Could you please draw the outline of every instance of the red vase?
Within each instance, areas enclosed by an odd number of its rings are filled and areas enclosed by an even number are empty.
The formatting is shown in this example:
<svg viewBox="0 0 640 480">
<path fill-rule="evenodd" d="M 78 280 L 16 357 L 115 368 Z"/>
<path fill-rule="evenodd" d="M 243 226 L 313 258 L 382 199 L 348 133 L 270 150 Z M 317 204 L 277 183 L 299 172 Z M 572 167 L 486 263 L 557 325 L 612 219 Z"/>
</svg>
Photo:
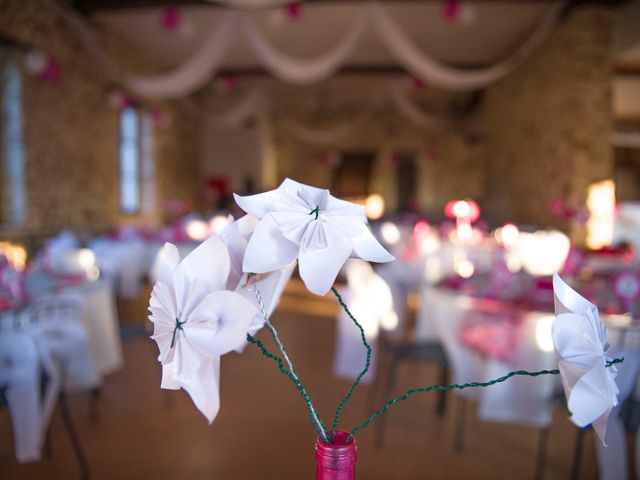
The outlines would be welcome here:
<svg viewBox="0 0 640 480">
<path fill-rule="evenodd" d="M 345 443 L 349 435 L 347 432 L 339 431 L 335 431 L 335 444 L 328 444 L 318 437 L 315 448 L 316 468 L 316 480 L 355 480 L 356 447 L 354 438 L 346 444 Z"/>
</svg>

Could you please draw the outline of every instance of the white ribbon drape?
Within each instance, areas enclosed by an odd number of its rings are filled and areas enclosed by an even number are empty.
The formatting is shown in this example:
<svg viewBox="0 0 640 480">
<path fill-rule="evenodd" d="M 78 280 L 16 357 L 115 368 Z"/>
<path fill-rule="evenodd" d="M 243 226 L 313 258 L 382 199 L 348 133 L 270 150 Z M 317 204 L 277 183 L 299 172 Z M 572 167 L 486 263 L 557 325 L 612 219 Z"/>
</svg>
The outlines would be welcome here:
<svg viewBox="0 0 640 480">
<path fill-rule="evenodd" d="M 564 7 L 564 2 L 558 2 L 553 5 L 539 26 L 517 51 L 505 60 L 487 68 L 470 70 L 449 67 L 426 55 L 409 39 L 398 24 L 377 4 L 371 5 L 372 20 L 380 38 L 394 58 L 411 73 L 431 85 L 448 90 L 459 91 L 464 91 L 482 88 L 499 79 L 514 69 L 536 49 L 556 23 Z"/>
<path fill-rule="evenodd" d="M 263 90 L 259 88 L 255 88 L 250 90 L 233 106 L 224 112 L 212 114 L 209 117 L 211 126 L 222 129 L 236 129 L 241 127 L 249 120 L 257 117 L 269 107 L 266 96 Z"/>
<path fill-rule="evenodd" d="M 432 127 L 441 123 L 435 117 L 425 112 L 411 99 L 409 89 L 399 82 L 390 85 L 388 89 L 389 99 L 394 106 L 409 122 L 418 127 Z"/>
<path fill-rule="evenodd" d="M 332 126 L 320 128 L 303 124 L 286 113 L 283 108 L 268 99 L 267 95 L 263 89 L 256 87 L 249 90 L 231 107 L 220 113 L 213 113 L 208 115 L 209 126 L 220 129 L 234 129 L 241 128 L 247 121 L 272 110 L 276 112 L 278 122 L 289 134 L 306 143 L 317 146 L 330 146 L 342 141 L 365 124 L 385 101 L 390 102 L 413 126 L 421 128 L 428 128 L 435 127 L 442 123 L 440 119 L 422 110 L 411 97 L 407 83 L 403 81 L 389 83 L 387 88 L 372 93 L 361 110 L 351 118 Z"/>
<path fill-rule="evenodd" d="M 127 74 L 122 79 L 131 90 L 148 97 L 166 99 L 186 96 L 203 86 L 220 68 L 230 47 L 235 39 L 235 33 L 238 28 L 240 13 L 236 11 L 229 11 L 223 18 L 219 27 L 211 33 L 196 52 L 177 68 L 169 72 L 150 76 L 144 76 Z"/>
<path fill-rule="evenodd" d="M 236 35 L 240 32 L 244 34 L 263 66 L 278 78 L 291 83 L 306 84 L 317 82 L 329 78 L 345 63 L 361 39 L 367 26 L 373 27 L 383 43 L 396 61 L 414 75 L 427 83 L 447 90 L 462 91 L 482 88 L 495 81 L 514 69 L 535 50 L 555 24 L 566 3 L 562 1 L 552 5 L 542 22 L 516 52 L 503 61 L 487 68 L 470 70 L 454 68 L 443 64 L 423 53 L 381 6 L 376 3 L 365 5 L 349 29 L 332 49 L 316 58 L 304 60 L 290 56 L 276 49 L 257 29 L 246 15 L 236 10 L 226 13 L 219 25 L 193 54 L 175 69 L 164 73 L 147 76 L 130 74 L 122 71 L 100 46 L 93 33 L 79 16 L 67 10 L 60 11 L 86 48 L 99 58 L 113 77 L 138 94 L 159 99 L 182 97 L 194 92 L 217 74 L 231 46 L 237 39 Z M 262 3 L 258 0 L 226 0 L 231 5 Z"/>
<path fill-rule="evenodd" d="M 265 37 L 261 35 L 257 29 L 247 17 L 243 17 L 243 26 L 247 39 L 262 63 L 273 75 L 286 82 L 297 84 L 312 84 L 333 76 L 340 67 L 346 62 L 361 38 L 369 19 L 369 10 L 363 9 L 353 23 L 350 29 L 332 49 L 316 58 L 310 59 L 298 59 L 285 54 L 273 47 Z"/>
</svg>

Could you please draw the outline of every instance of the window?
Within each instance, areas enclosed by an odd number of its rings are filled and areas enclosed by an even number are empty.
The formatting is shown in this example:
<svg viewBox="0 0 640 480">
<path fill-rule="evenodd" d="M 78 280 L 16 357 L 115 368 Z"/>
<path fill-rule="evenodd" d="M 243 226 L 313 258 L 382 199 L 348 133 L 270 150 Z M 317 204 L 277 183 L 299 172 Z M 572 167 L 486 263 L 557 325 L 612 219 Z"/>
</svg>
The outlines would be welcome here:
<svg viewBox="0 0 640 480">
<path fill-rule="evenodd" d="M 123 212 L 131 214 L 137 212 L 140 206 L 140 124 L 138 112 L 132 107 L 123 109 L 120 115 L 120 149 L 119 153 L 120 161 L 120 206 Z"/>
<path fill-rule="evenodd" d="M 1 155 L 2 164 L 0 170 L 0 225 L 15 227 L 23 225 L 26 219 L 25 164 L 22 123 L 21 80 L 21 74 L 17 64 L 17 54 L 0 48 L 0 63 L 2 76 L 0 83 L 2 90 L 2 115 L 0 123 L 2 132 L 1 143 L 2 150 Z"/>
<path fill-rule="evenodd" d="M 141 211 L 147 214 L 153 213 L 155 206 L 155 194 L 154 181 L 155 169 L 153 131 L 153 125 L 149 115 L 141 113 L 133 107 L 127 107 L 121 112 L 120 119 L 120 205 L 123 212 L 131 214 Z"/>
<path fill-rule="evenodd" d="M 154 141 L 154 130 L 152 121 L 150 115 L 146 114 L 142 116 L 140 152 L 141 152 L 141 174 L 142 196 L 142 212 L 147 215 L 152 215 L 155 211 L 155 164 Z"/>
</svg>

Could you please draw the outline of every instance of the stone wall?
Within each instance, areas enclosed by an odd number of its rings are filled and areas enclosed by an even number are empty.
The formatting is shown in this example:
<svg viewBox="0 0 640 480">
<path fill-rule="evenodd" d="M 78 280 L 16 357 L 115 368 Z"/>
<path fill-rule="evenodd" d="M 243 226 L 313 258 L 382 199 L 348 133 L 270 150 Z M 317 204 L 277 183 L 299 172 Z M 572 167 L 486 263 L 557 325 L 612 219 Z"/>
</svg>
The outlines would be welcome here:
<svg viewBox="0 0 640 480">
<path fill-rule="evenodd" d="M 572 207 L 583 207 L 588 184 L 613 176 L 611 94 L 611 58 L 612 12 L 605 7 L 583 6 L 574 8 L 531 57 L 517 69 L 487 89 L 480 106 L 470 120 L 478 137 L 472 144 L 467 140 L 466 127 L 458 122 L 430 130 L 412 128 L 393 111 L 382 111 L 361 130 L 335 146 L 339 150 L 418 152 L 424 150 L 436 152 L 435 161 L 420 162 L 419 205 L 429 213 L 440 213 L 445 202 L 453 198 L 473 198 L 479 201 L 488 219 L 496 223 L 511 221 L 570 229 L 564 221 L 552 215 L 548 207 L 551 200 L 560 199 Z M 297 141 L 281 129 L 276 128 L 275 143 L 279 177 L 290 176 L 319 186 L 330 186 L 331 170 L 315 162 L 321 150 Z M 383 175 L 372 188 L 385 192 L 385 185 L 394 175 L 393 167 L 378 169 Z M 394 206 L 393 198 L 387 198 L 389 205 Z"/>
<path fill-rule="evenodd" d="M 535 53 L 520 67 L 487 90 L 480 115 L 486 149 L 486 199 L 485 210 L 496 222 L 509 220 L 540 225 L 568 226 L 551 214 L 548 207 L 550 200 L 559 199 L 574 207 L 584 206 L 587 187 L 593 182 L 613 176 L 611 96 L 611 64 L 610 49 L 612 29 L 612 12 L 604 7 L 584 6 L 573 10 Z"/>
<path fill-rule="evenodd" d="M 395 167 L 386 161 L 389 154 L 413 155 L 418 176 L 416 200 L 423 211 L 437 215 L 441 213 L 445 203 L 452 198 L 466 198 L 483 199 L 484 171 L 478 148 L 466 140 L 454 124 L 425 130 L 410 126 L 405 119 L 392 110 L 381 110 L 364 126 L 331 148 L 346 154 L 353 152 L 370 152 L 378 157 L 375 163 L 369 193 L 379 193 L 384 196 L 388 208 L 391 212 L 397 207 L 396 200 L 397 192 Z M 276 119 L 274 141 L 278 167 L 278 177 L 289 177 L 321 187 L 330 187 L 333 173 L 331 167 L 317 161 L 327 149 L 310 146 L 293 138 L 279 127 Z"/>
<path fill-rule="evenodd" d="M 0 228 L 0 238 L 12 238 L 36 247 L 44 239 L 64 228 L 70 228 L 91 234 L 100 233 L 122 223 L 137 222 L 153 222 L 159 219 L 162 200 L 172 198 L 193 200 L 196 181 L 197 129 L 193 128 L 191 117 L 175 103 L 153 103 L 136 98 L 145 109 L 158 108 L 165 112 L 170 124 L 154 128 L 156 166 L 155 183 L 156 209 L 148 214 L 125 215 L 120 211 L 118 197 L 118 143 L 119 113 L 109 105 L 108 92 L 113 85 L 99 63 L 85 51 L 61 17 L 59 7 L 51 0 L 0 1 L 0 36 L 8 39 L 22 48 L 35 47 L 48 53 L 60 64 L 61 76 L 57 83 L 50 85 L 29 75 L 23 74 L 23 121 L 27 185 L 27 221 L 24 227 L 17 229 Z M 153 65 L 121 41 L 98 30 L 109 53 L 122 67 L 145 72 L 153 71 Z"/>
</svg>

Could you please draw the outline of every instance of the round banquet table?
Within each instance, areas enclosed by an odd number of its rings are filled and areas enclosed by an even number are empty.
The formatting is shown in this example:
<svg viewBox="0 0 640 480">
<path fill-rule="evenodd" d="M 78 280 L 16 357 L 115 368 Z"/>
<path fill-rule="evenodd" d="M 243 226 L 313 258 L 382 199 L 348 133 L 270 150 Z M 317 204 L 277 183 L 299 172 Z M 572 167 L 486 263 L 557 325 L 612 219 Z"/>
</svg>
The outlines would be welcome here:
<svg viewBox="0 0 640 480">
<path fill-rule="evenodd" d="M 476 381 L 489 381 L 515 370 L 528 370 L 557 369 L 557 363 L 550 336 L 551 323 L 555 315 L 549 312 L 521 311 L 521 334 L 511 358 L 507 360 L 493 357 L 486 353 L 481 353 L 461 341 L 461 335 L 466 321 L 487 309 L 486 300 L 476 298 L 453 291 L 426 286 L 421 293 L 421 302 L 417 317 L 415 337 L 417 341 L 439 339 L 443 344 L 452 368 L 453 383 L 464 383 Z M 616 383 L 620 391 L 619 398 L 620 404 L 612 410 L 609 418 L 606 437 L 607 448 L 594 436 L 601 479 L 610 480 L 628 478 L 626 436 L 619 413 L 623 400 L 631 395 L 637 384 L 640 367 L 640 328 L 622 320 L 620 315 L 601 315 L 601 319 L 608 327 L 608 341 L 611 346 L 609 354 L 612 358 L 622 356 L 626 359 L 617 368 Z M 512 378 L 505 382 L 485 388 L 475 388 L 455 391 L 460 395 L 479 401 L 478 415 L 482 420 L 508 422 L 541 428 L 550 425 L 554 394 L 562 388 L 559 376 L 546 375 L 533 378 L 525 376 Z"/>
</svg>

